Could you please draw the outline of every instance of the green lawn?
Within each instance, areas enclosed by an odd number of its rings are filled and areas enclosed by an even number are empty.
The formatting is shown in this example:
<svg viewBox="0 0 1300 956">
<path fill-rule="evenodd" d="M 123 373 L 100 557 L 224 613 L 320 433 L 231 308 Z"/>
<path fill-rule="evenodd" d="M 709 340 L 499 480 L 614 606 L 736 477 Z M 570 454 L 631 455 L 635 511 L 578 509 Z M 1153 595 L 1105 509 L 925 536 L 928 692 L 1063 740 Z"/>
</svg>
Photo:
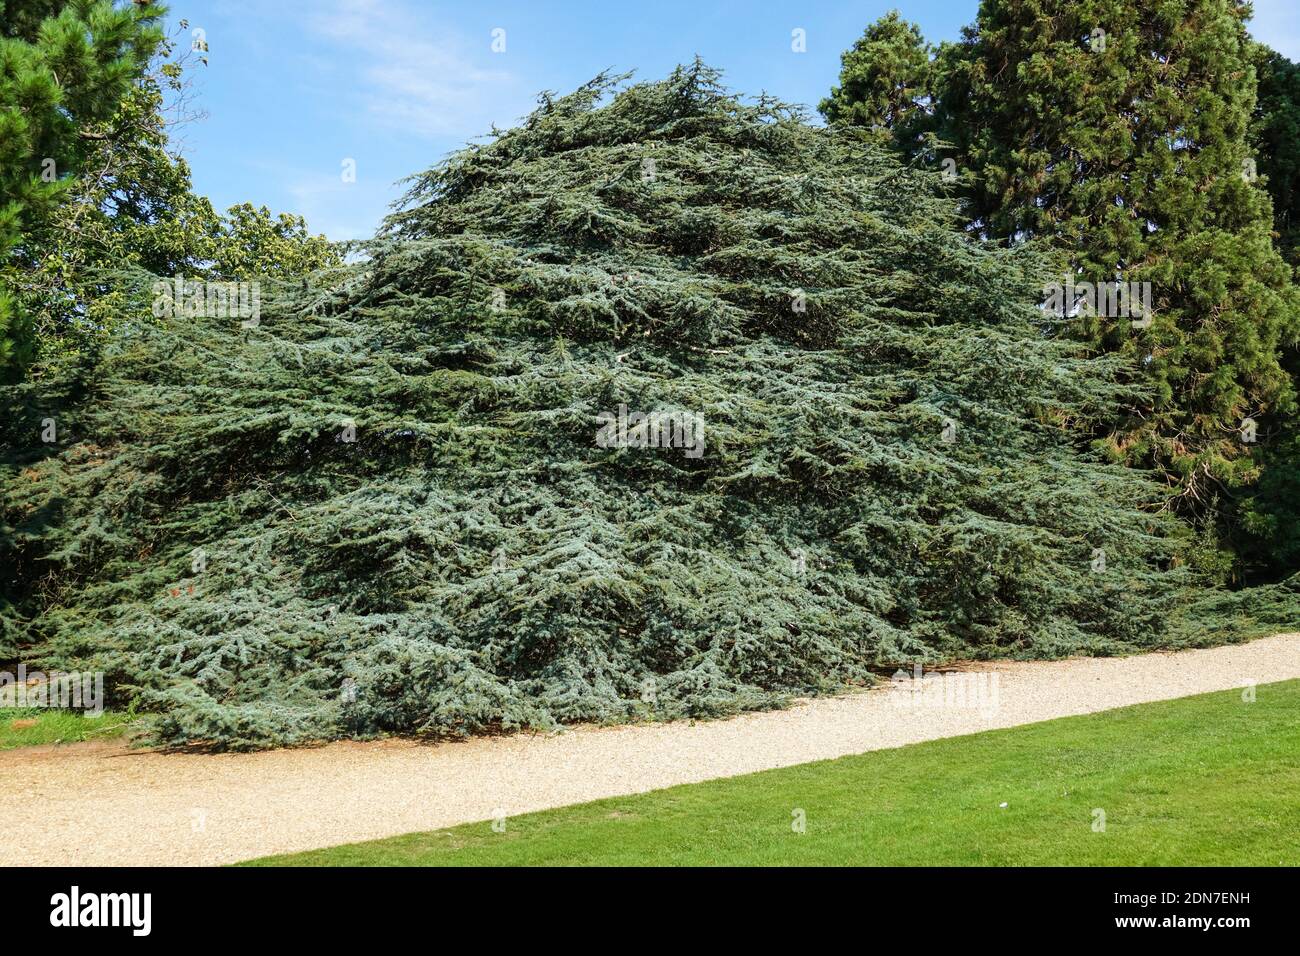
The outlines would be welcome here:
<svg viewBox="0 0 1300 956">
<path fill-rule="evenodd" d="M 126 715 L 106 711 L 98 717 L 88 717 L 77 711 L 37 708 L 0 708 L 0 750 L 43 744 L 66 743 L 120 736 L 124 733 L 128 722 Z"/>
<path fill-rule="evenodd" d="M 775 865 L 1293 865 L 1300 864 L 1300 680 L 1257 687 L 1257 701 L 1247 704 L 1236 690 L 949 739 L 510 818 L 501 834 L 486 823 L 253 861 L 251 865 Z M 1105 832 L 1094 832 L 1094 808 L 1105 811 Z M 793 831 L 796 809 L 805 813 L 806 833 Z"/>
</svg>

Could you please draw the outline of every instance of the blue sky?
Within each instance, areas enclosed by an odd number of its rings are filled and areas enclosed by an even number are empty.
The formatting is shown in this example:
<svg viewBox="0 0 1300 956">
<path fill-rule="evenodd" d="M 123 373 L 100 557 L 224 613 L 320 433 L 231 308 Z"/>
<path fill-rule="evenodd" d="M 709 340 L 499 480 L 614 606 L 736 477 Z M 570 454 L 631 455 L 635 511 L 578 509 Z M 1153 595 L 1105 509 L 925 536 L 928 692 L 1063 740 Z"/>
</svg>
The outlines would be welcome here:
<svg viewBox="0 0 1300 956">
<path fill-rule="evenodd" d="M 182 127 L 176 138 L 192 168 L 196 191 L 209 196 L 219 209 L 244 201 L 306 216 L 310 228 L 337 240 L 368 237 L 401 190 L 397 180 L 431 166 L 445 154 L 499 126 L 509 126 L 531 109 L 539 90 L 567 92 L 605 68 L 636 71 L 639 78 L 656 79 L 697 54 L 724 71 L 729 87 L 750 95 L 764 91 L 814 108 L 838 75 L 840 55 L 873 19 L 896 7 L 933 42 L 957 38 L 961 27 L 974 19 L 979 0 L 878 0 L 867 2 L 723 2 L 719 0 L 603 0 L 439 3 L 426 0 L 170 0 L 170 22 L 184 18 L 208 40 L 208 65 L 194 67 L 194 106 L 207 116 Z M 1257 0 L 1253 34 L 1294 59 L 1300 59 L 1300 26 L 1288 0 Z M 791 52 L 791 32 L 798 27 L 806 32 L 806 53 Z M 355 161 L 356 182 L 345 182 L 341 170 L 346 159 Z M 495 29 L 505 30 L 503 53 L 492 50 Z"/>
</svg>

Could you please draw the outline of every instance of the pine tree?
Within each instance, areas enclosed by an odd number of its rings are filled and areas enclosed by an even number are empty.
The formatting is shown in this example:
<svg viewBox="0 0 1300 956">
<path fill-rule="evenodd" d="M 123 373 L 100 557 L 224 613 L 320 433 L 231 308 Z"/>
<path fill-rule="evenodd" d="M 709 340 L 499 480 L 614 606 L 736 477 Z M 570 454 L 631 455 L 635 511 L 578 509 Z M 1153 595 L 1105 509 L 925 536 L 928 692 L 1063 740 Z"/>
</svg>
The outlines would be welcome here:
<svg viewBox="0 0 1300 956">
<path fill-rule="evenodd" d="M 15 376 L 34 357 L 35 343 L 31 319 L 19 307 L 7 285 L 5 272 L 13 268 L 9 257 L 23 254 L 24 236 L 52 214 L 91 143 L 86 137 L 91 127 L 110 117 L 134 80 L 140 76 L 163 35 L 155 24 L 165 11 L 159 6 L 136 4 L 114 5 L 111 0 L 58 2 L 47 0 L 3 0 L 0 4 L 0 378 Z"/>
<path fill-rule="evenodd" d="M 696 62 L 653 84 L 603 76 L 564 98 L 547 95 L 526 122 L 421 174 L 365 261 L 302 281 L 266 281 L 259 324 L 198 316 L 123 325 L 94 368 L 18 388 L 4 425 L 1 637 L 48 666 L 106 671 L 113 691 L 156 713 L 156 739 L 238 747 L 390 732 L 446 734 L 584 721 L 722 715 L 869 682 L 880 668 L 961 657 L 1047 657 L 1228 641 L 1297 620 L 1294 586 L 1250 601 L 1197 588 L 1196 576 L 1173 560 L 1183 536 L 1146 476 L 1079 451 L 1075 427 L 1138 395 L 1114 358 L 1080 358 L 1078 344 L 1042 335 L 1038 295 L 1049 264 L 1030 249 L 1005 249 L 966 237 L 935 173 L 907 168 L 852 129 L 822 129 L 770 97 L 746 103 L 725 92 L 716 72 Z M 59 429 L 52 443 L 39 442 L 47 418 Z"/>
</svg>

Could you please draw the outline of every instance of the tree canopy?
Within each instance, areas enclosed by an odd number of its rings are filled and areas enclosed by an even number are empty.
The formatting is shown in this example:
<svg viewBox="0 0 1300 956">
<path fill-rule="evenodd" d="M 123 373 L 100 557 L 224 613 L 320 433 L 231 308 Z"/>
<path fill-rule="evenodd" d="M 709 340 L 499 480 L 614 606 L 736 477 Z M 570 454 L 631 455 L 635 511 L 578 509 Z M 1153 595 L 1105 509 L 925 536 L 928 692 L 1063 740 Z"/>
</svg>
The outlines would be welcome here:
<svg viewBox="0 0 1300 956">
<path fill-rule="evenodd" d="M 890 16 L 869 28 L 865 39 L 845 56 L 842 82 L 825 109 L 830 121 L 884 125 L 895 148 L 913 162 L 948 163 L 970 230 L 1007 244 L 1037 241 L 1055 250 L 1063 277 L 1078 282 L 1147 284 L 1151 305 L 1141 315 L 1082 309 L 1067 331 L 1097 351 L 1123 356 L 1149 386 L 1146 400 L 1118 407 L 1098 433 L 1110 455 L 1159 470 L 1169 487 L 1171 504 L 1200 524 L 1213 545 L 1204 552 L 1214 565 L 1215 542 L 1240 553 L 1229 560 L 1240 574 L 1253 530 L 1237 499 L 1255 492 L 1265 462 L 1281 462 L 1274 447 L 1291 426 L 1297 388 L 1286 357 L 1300 335 L 1300 298 L 1290 266 L 1275 245 L 1271 188 L 1286 205 L 1294 147 L 1286 65 L 1261 54 L 1243 26 L 1249 7 L 1234 0 L 1176 0 L 1165 3 L 982 0 L 976 23 L 923 64 L 920 32 Z M 920 83 L 931 91 L 900 121 L 860 86 L 867 75 L 873 89 L 909 89 Z M 1263 109 L 1256 112 L 1256 61 L 1265 74 L 1259 88 Z M 1284 207 L 1276 224 L 1288 229 Z"/>
<path fill-rule="evenodd" d="M 1251 137 L 1257 169 L 1271 196 L 1279 247 L 1293 265 L 1300 265 L 1300 66 L 1262 44 L 1256 44 L 1258 92 Z"/>
<path fill-rule="evenodd" d="M 0 4 L 0 380 L 15 377 L 36 355 L 34 325 L 13 294 L 10 256 L 24 254 L 24 236 L 51 217 L 93 145 L 90 129 L 113 114 L 164 38 L 158 23 L 164 8 L 150 4 L 115 5 L 111 0 L 75 0 L 66 3 L 47 0 L 3 0 Z"/>
<path fill-rule="evenodd" d="M 830 122 L 865 127 L 888 142 L 916 144 L 920 133 L 931 126 L 935 68 L 931 61 L 932 49 L 916 25 L 903 20 L 897 11 L 891 11 L 869 26 L 853 47 L 843 55 L 840 82 L 818 108 Z"/>
<path fill-rule="evenodd" d="M 568 96 L 545 95 L 531 117 L 421 174 L 364 261 L 299 279 L 265 279 L 259 323 L 201 316 L 122 324 L 93 364 L 17 388 L 4 427 L 1 639 L 56 667 L 106 670 L 112 687 L 157 711 L 157 740 L 247 746 L 386 732 L 455 733 L 576 721 L 725 714 L 870 680 L 874 669 L 949 658 L 1107 653 L 1236 639 L 1296 618 L 1294 585 L 1241 598 L 1207 589 L 1179 559 L 1186 538 L 1149 477 L 1080 448 L 1078 427 L 1142 396 L 1123 359 L 1087 356 L 1068 337 L 1047 335 L 1039 292 L 1052 264 L 1031 249 L 1002 247 L 966 236 L 937 173 L 908 167 L 853 129 L 820 128 L 769 96 L 742 102 L 699 62 L 655 83 L 603 75 Z"/>
<path fill-rule="evenodd" d="M 186 36 L 188 23 L 182 19 L 157 48 L 153 59 L 124 94 L 110 117 L 82 125 L 77 134 L 85 143 L 78 166 L 58 179 L 60 201 L 41 218 L 26 224 L 22 242 L 8 261 L 7 280 L 29 330 L 28 373 L 41 375 L 44 366 L 84 350 L 95 351 L 132 309 L 132 270 L 145 270 L 156 276 L 217 280 L 298 276 L 342 261 L 339 250 L 322 236 L 312 236 L 302 218 L 243 203 L 219 214 L 207 198 L 194 194 L 189 166 L 171 143 L 177 125 L 193 119 L 183 114 L 194 53 L 176 42 L 177 35 Z"/>
</svg>

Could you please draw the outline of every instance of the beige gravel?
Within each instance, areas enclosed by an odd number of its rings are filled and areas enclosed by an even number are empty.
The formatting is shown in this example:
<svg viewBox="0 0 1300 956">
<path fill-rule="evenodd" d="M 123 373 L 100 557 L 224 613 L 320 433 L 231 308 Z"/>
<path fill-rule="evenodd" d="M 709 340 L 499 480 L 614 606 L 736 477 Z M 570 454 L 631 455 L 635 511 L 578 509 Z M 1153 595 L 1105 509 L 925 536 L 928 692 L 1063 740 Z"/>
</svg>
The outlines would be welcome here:
<svg viewBox="0 0 1300 956">
<path fill-rule="evenodd" d="M 1286 634 L 1235 646 L 1133 657 L 981 665 L 978 673 L 997 676 L 997 707 L 899 706 L 898 694 L 886 688 L 723 721 L 578 729 L 555 735 L 521 735 L 430 745 L 404 741 L 333 744 L 317 748 L 217 755 L 133 752 L 110 743 L 0 751 L 0 865 L 216 864 L 442 827 L 580 802 L 1133 704 L 1300 677 L 1300 634 Z"/>
</svg>

